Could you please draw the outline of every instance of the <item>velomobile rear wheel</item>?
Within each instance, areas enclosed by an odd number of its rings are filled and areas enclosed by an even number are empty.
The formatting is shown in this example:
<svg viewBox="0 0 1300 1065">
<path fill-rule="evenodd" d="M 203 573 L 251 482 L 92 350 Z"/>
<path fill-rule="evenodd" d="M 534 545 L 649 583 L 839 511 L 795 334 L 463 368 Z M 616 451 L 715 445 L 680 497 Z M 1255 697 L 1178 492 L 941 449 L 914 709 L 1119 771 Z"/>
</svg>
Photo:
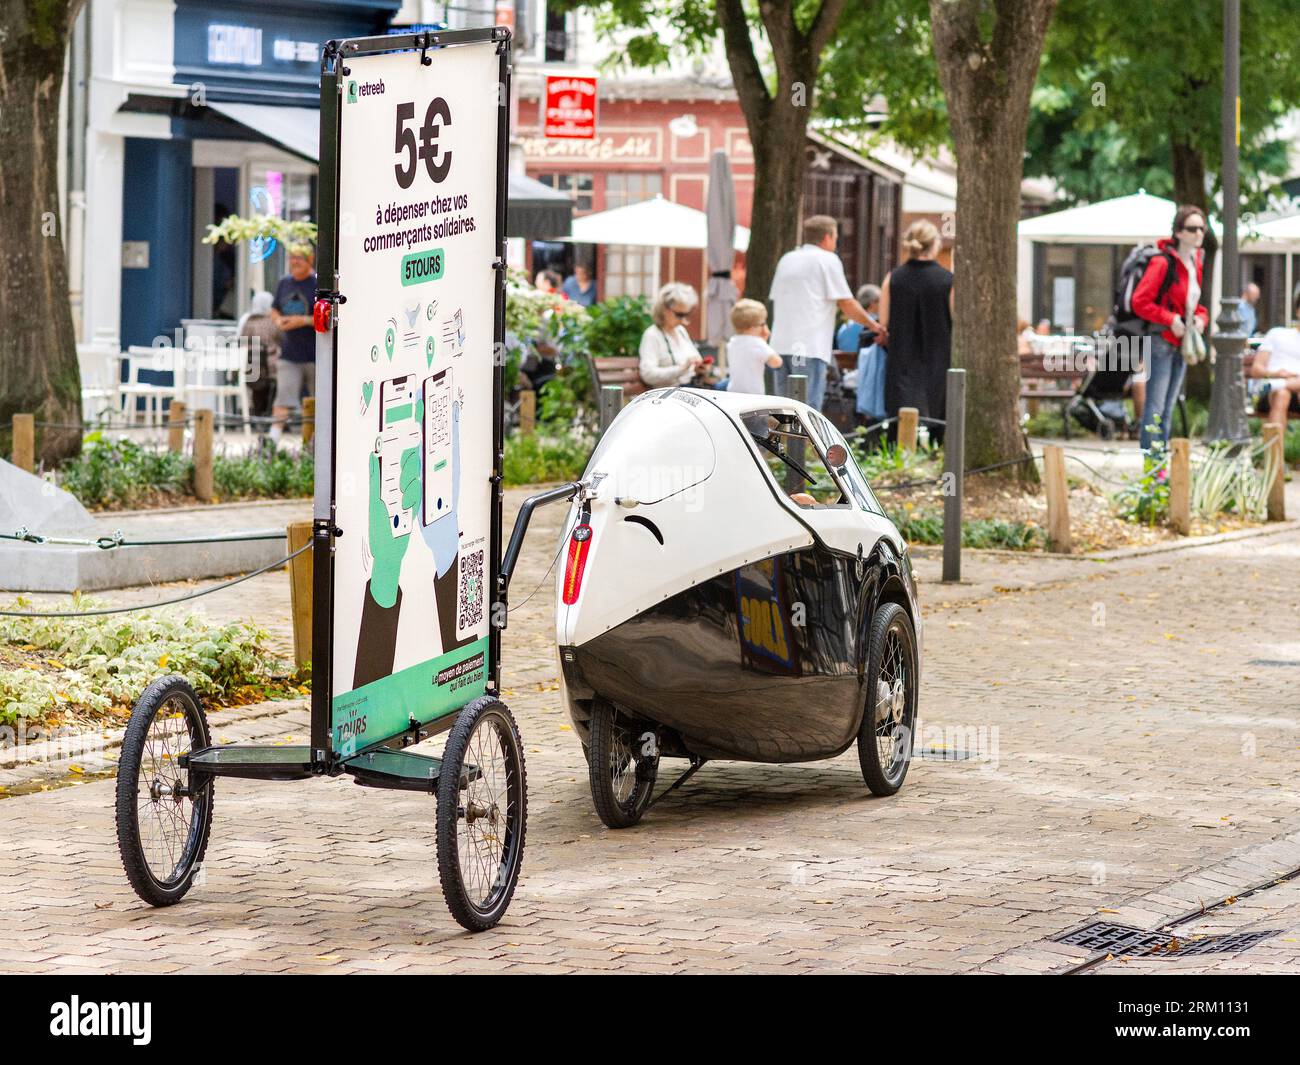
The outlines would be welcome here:
<svg viewBox="0 0 1300 1065">
<path fill-rule="evenodd" d="M 610 828 L 619 829 L 633 826 L 640 820 L 652 796 L 660 758 L 656 738 L 638 735 L 607 701 L 596 700 L 592 708 L 589 742 L 589 776 L 593 802 L 599 817 Z"/>
<path fill-rule="evenodd" d="M 894 795 L 903 784 L 910 764 L 914 738 L 917 698 L 917 656 L 914 629 L 906 611 L 896 603 L 886 603 L 876 612 L 870 631 L 866 680 L 866 702 L 858 739 L 859 758 L 865 780 L 873 795 L 884 796 Z"/>
<path fill-rule="evenodd" d="M 518 882 L 525 839 L 526 815 L 526 770 L 519 731 L 506 705 L 487 695 L 463 707 L 445 745 L 437 788 L 437 854 L 440 879 L 446 904 L 455 919 L 469 931 L 483 931 L 496 925 L 506 912 Z"/>
<path fill-rule="evenodd" d="M 213 809 L 213 780 L 209 774 L 195 774 L 180 765 L 180 757 L 210 745 L 207 722 L 199 698 L 190 685 L 180 676 L 167 676 L 150 684 L 136 703 L 123 738 L 116 785 L 116 825 L 120 853 L 128 880 L 140 899 L 156 907 L 176 903 L 190 890 L 208 843 Z"/>
</svg>

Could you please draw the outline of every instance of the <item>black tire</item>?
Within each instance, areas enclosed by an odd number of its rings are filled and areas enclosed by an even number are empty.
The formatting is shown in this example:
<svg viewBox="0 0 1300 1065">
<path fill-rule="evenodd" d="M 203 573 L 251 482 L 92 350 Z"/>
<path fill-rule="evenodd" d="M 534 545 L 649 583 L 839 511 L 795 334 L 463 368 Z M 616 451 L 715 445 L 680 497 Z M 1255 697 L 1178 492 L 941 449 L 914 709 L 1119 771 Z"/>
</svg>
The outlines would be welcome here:
<svg viewBox="0 0 1300 1065">
<path fill-rule="evenodd" d="M 601 699 L 593 703 L 590 724 L 588 767 L 591 793 L 597 814 L 605 825 L 612 829 L 628 828 L 639 822 L 651 800 L 660 760 L 657 736 L 651 744 L 651 753 L 646 753 L 643 738 L 621 723 L 613 706 Z"/>
<path fill-rule="evenodd" d="M 177 765 L 178 756 L 211 745 L 204 709 L 194 689 L 180 676 L 172 675 L 150 683 L 135 705 L 123 739 L 118 769 L 115 812 L 119 848 L 127 878 L 140 899 L 156 907 L 175 904 L 190 890 L 203 859 L 209 838 L 213 809 L 213 777 L 208 774 L 193 774 Z"/>
<path fill-rule="evenodd" d="M 918 671 L 915 632 L 907 612 L 898 603 L 882 604 L 872 620 L 869 636 L 864 710 L 858 738 L 858 753 L 864 778 L 871 792 L 878 796 L 891 796 L 901 788 L 909 768 L 915 734 Z"/>
<path fill-rule="evenodd" d="M 526 771 L 521 739 L 515 722 L 506 705 L 489 695 L 465 705 L 447 737 L 438 781 L 436 827 L 438 868 L 444 899 L 455 920 L 469 931 L 484 931 L 496 925 L 505 914 L 518 883 L 526 834 Z"/>
</svg>

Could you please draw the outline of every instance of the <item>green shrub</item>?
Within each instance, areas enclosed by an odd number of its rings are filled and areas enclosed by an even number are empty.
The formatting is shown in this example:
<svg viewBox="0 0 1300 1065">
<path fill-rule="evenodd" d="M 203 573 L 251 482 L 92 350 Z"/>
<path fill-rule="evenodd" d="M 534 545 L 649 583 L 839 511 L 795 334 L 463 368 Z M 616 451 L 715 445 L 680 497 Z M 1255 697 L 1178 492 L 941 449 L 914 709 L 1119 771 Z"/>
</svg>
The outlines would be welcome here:
<svg viewBox="0 0 1300 1065">
<path fill-rule="evenodd" d="M 193 464 L 192 457 L 172 452 L 160 446 L 148 446 L 126 439 L 104 439 L 98 432 L 88 435 L 80 455 L 66 463 L 59 472 L 58 482 L 89 508 L 129 507 L 145 503 L 182 499 L 192 494 Z M 310 450 L 292 451 L 286 449 L 235 455 L 217 454 L 213 463 L 214 490 L 219 499 L 308 497 L 313 491 L 314 464 Z"/>
<path fill-rule="evenodd" d="M 1030 550 L 1045 544 L 1045 535 L 1039 526 L 1019 521 L 1005 521 L 997 519 L 977 519 L 962 522 L 962 543 L 964 547 L 980 549 Z M 911 513 L 899 510 L 889 514 L 908 543 L 933 545 L 943 543 L 943 517 L 936 513 Z"/>
<path fill-rule="evenodd" d="M 537 434 L 526 436 L 516 434 L 506 441 L 503 466 L 504 484 L 510 486 L 577 480 L 582 475 L 595 443 L 582 437 L 550 437 Z"/>
<path fill-rule="evenodd" d="M 290 667 L 272 656 L 263 646 L 268 634 L 258 627 L 239 622 L 220 624 L 197 612 L 184 615 L 165 610 L 76 618 L 0 618 L 0 641 L 28 653 L 38 652 L 40 657 L 16 668 L 0 667 L 0 724 L 11 724 L 18 718 L 40 718 L 58 710 L 79 709 L 102 711 L 113 705 L 130 705 L 150 681 L 167 673 L 181 673 L 201 694 L 221 700 L 246 687 L 269 685 L 291 672 Z M 97 601 L 75 596 L 66 605 L 72 610 L 94 609 Z M 31 602 L 20 597 L 6 609 L 32 610 Z M 41 612 L 58 611 L 44 605 Z"/>
</svg>

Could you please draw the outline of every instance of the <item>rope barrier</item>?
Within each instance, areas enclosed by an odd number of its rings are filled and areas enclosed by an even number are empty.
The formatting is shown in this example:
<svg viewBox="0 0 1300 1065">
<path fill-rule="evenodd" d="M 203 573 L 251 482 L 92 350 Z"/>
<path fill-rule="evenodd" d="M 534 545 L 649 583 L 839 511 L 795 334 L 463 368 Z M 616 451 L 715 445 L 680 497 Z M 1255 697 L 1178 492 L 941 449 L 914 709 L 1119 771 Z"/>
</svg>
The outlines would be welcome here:
<svg viewBox="0 0 1300 1065">
<path fill-rule="evenodd" d="M 248 573 L 205 589 L 201 589 L 183 596 L 148 604 L 114 608 L 102 608 L 84 611 L 50 612 L 35 612 L 0 610 L 0 616 L 9 617 L 51 619 L 90 617 L 135 612 L 166 607 L 193 600 L 234 586 L 286 564 L 312 547 L 310 542 L 281 559 Z"/>
<path fill-rule="evenodd" d="M 283 540 L 285 534 L 276 532 L 260 532 L 240 533 L 221 536 L 180 537 L 172 538 L 131 540 L 125 538 L 120 530 L 94 539 L 66 537 L 34 533 L 24 527 L 13 533 L 0 533 L 0 539 L 37 544 L 50 544 L 72 546 L 97 547 L 103 550 L 109 550 L 121 547 L 183 545 L 228 542 Z"/>
<path fill-rule="evenodd" d="M 192 426 L 197 423 L 194 414 L 188 414 L 179 421 L 164 420 L 161 424 L 97 422 L 91 423 L 74 423 L 43 421 L 33 421 L 35 427 L 86 432 L 112 432 L 146 430 L 160 432 L 176 426 Z M 276 419 L 272 416 L 253 416 L 245 417 L 214 412 L 213 419 L 214 425 L 229 426 L 252 426 L 275 425 Z M 286 426 L 298 426 L 315 421 L 299 414 L 287 416 L 282 424 Z"/>
</svg>

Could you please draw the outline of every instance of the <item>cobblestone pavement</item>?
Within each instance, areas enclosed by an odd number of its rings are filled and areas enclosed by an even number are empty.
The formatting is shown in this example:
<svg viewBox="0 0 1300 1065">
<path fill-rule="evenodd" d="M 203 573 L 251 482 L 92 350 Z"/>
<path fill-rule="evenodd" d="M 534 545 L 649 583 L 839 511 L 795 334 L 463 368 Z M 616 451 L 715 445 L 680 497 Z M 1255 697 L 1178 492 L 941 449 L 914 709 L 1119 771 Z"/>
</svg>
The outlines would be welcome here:
<svg viewBox="0 0 1300 1065">
<path fill-rule="evenodd" d="M 1048 938 L 1095 919 L 1150 927 L 1300 866 L 1300 597 L 1294 589 L 1300 530 L 1111 562 L 969 555 L 963 586 L 938 586 L 938 558 L 923 552 L 918 565 L 927 620 L 920 759 L 896 798 L 874 800 L 864 787 L 853 750 L 834 761 L 788 766 L 712 763 L 630 831 L 608 832 L 592 812 L 580 748 L 559 702 L 549 631 L 550 583 L 524 602 L 554 556 L 558 511 L 541 512 L 513 592 L 519 606 L 506 637 L 506 695 L 525 736 L 531 803 L 523 878 L 507 920 L 494 932 L 472 937 L 455 926 L 442 903 L 434 864 L 432 799 L 359 789 L 347 778 L 285 785 L 220 780 L 204 880 L 179 907 L 150 911 L 127 888 L 115 849 L 109 779 L 0 800 L 0 971 L 709 971 L 1044 972 L 1065 970 L 1088 956 Z M 1092 971 L 1300 971 L 1300 881 L 1252 894 L 1181 927 L 1184 937 L 1264 928 L 1279 934 L 1241 954 L 1113 960 Z M 272 573 L 203 602 L 220 616 L 253 615 L 281 638 L 287 634 L 287 579 Z M 215 729 L 220 739 L 303 740 L 307 717 L 296 707 Z"/>
</svg>

